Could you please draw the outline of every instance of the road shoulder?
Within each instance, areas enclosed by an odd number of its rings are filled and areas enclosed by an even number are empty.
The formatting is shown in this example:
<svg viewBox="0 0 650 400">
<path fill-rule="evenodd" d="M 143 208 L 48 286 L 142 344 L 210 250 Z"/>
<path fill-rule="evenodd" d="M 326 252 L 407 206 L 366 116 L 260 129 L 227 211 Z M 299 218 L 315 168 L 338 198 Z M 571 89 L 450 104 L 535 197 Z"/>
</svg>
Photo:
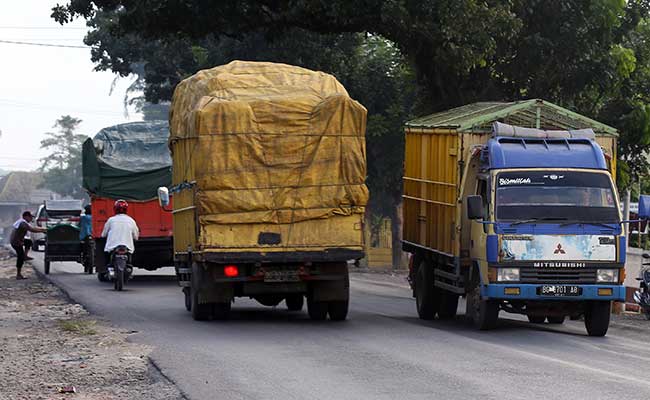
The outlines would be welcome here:
<svg viewBox="0 0 650 400">
<path fill-rule="evenodd" d="M 53 398 L 104 399 L 183 399 L 183 396 L 173 384 L 158 372 L 149 359 L 150 347 L 129 342 L 126 338 L 132 333 L 113 328 L 95 319 L 80 305 L 72 302 L 54 285 L 38 276 L 31 268 L 24 267 L 24 274 L 28 279 L 20 281 L 15 280 L 14 259 L 8 259 L 6 254 L 2 254 L 0 261 L 0 343 L 3 349 L 0 353 L 0 398 L 33 399 Z"/>
</svg>

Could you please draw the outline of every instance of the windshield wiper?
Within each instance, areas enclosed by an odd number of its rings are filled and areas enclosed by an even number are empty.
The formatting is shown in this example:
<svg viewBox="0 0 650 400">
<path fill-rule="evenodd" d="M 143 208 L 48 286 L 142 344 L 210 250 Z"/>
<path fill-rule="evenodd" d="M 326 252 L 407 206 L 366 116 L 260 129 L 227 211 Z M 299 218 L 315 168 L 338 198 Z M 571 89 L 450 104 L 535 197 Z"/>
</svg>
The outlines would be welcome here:
<svg viewBox="0 0 650 400">
<path fill-rule="evenodd" d="M 521 224 L 530 223 L 541 221 L 563 221 L 567 220 L 567 218 L 561 217 L 540 217 L 538 218 L 532 218 L 530 219 L 517 221 L 510 223 L 511 227 L 513 225 L 517 225 Z"/>
<path fill-rule="evenodd" d="M 571 222 L 567 222 L 560 224 L 560 228 L 561 227 L 578 224 L 585 224 L 589 225 L 605 227 L 611 229 L 616 229 L 614 228 L 616 227 L 611 225 L 616 225 L 620 224 L 617 222 L 613 222 L 609 223 L 601 222 L 579 221 L 569 221 Z"/>
</svg>

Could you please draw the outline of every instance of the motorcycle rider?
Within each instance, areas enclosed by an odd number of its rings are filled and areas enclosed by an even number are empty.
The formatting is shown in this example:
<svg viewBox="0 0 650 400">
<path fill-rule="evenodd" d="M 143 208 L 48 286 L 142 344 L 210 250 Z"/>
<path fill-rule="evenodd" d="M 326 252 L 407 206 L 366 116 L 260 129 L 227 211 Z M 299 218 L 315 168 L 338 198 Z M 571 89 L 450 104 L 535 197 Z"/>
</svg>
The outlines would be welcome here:
<svg viewBox="0 0 650 400">
<path fill-rule="evenodd" d="M 114 202 L 114 209 L 115 215 L 109 218 L 105 224 L 102 232 L 101 237 L 106 238 L 106 244 L 104 249 L 106 256 L 106 260 L 110 260 L 110 255 L 113 250 L 119 246 L 125 246 L 131 254 L 135 251 L 134 240 L 137 240 L 139 236 L 139 229 L 134 219 L 127 215 L 128 208 L 128 204 L 124 199 L 120 199 Z M 110 264 L 110 261 L 105 264 Z"/>
</svg>

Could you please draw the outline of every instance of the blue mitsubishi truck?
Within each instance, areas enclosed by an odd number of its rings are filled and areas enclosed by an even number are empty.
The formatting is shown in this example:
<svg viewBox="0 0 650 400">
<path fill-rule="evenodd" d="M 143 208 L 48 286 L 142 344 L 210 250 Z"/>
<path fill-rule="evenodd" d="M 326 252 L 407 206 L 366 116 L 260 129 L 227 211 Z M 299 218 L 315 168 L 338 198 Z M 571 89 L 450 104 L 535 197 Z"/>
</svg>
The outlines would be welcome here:
<svg viewBox="0 0 650 400">
<path fill-rule="evenodd" d="M 447 319 L 455 316 L 459 297 L 466 297 L 467 315 L 478 329 L 484 330 L 496 327 L 499 311 L 526 315 L 531 323 L 562 324 L 567 317 L 584 318 L 586 330 L 590 336 L 605 336 L 609 325 L 612 301 L 625 301 L 625 289 L 622 283 L 625 277 L 626 239 L 624 234 L 618 196 L 612 173 L 615 166 L 615 133 L 602 135 L 604 125 L 591 121 L 601 133 L 597 136 L 592 128 L 568 130 L 525 128 L 494 122 L 490 132 L 462 132 L 462 127 L 418 126 L 416 121 L 407 126 L 404 204 L 404 232 L 403 249 L 411 253 L 410 279 L 420 319 Z M 548 107 L 548 103 L 537 100 L 532 106 Z"/>
</svg>

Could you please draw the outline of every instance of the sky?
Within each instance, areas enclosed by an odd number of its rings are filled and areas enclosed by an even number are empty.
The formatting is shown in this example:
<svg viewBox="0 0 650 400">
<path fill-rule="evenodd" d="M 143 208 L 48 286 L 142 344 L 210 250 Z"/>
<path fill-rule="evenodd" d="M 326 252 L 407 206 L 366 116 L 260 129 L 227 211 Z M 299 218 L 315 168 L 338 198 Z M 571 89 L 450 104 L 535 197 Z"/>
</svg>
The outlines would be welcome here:
<svg viewBox="0 0 650 400">
<path fill-rule="evenodd" d="M 125 91 L 133 79 L 128 77 L 119 79 L 110 96 L 111 86 L 116 75 L 110 72 L 94 72 L 89 49 L 52 47 L 5 43 L 1 41 L 11 41 L 57 45 L 84 46 L 83 39 L 87 31 L 84 19 L 77 20 L 62 27 L 50 17 L 52 7 L 56 5 L 57 0 L 33 0 L 10 1 L 2 0 L 0 7 L 0 169 L 11 170 L 33 170 L 39 167 L 41 158 L 47 156 L 47 151 L 39 148 L 45 132 L 51 131 L 55 121 L 63 115 L 69 115 L 82 120 L 78 133 L 93 137 L 101 128 L 121 123 L 141 120 L 141 116 L 130 109 L 126 118 L 123 103 Z M 67 0 L 58 0 L 61 4 Z"/>
</svg>

